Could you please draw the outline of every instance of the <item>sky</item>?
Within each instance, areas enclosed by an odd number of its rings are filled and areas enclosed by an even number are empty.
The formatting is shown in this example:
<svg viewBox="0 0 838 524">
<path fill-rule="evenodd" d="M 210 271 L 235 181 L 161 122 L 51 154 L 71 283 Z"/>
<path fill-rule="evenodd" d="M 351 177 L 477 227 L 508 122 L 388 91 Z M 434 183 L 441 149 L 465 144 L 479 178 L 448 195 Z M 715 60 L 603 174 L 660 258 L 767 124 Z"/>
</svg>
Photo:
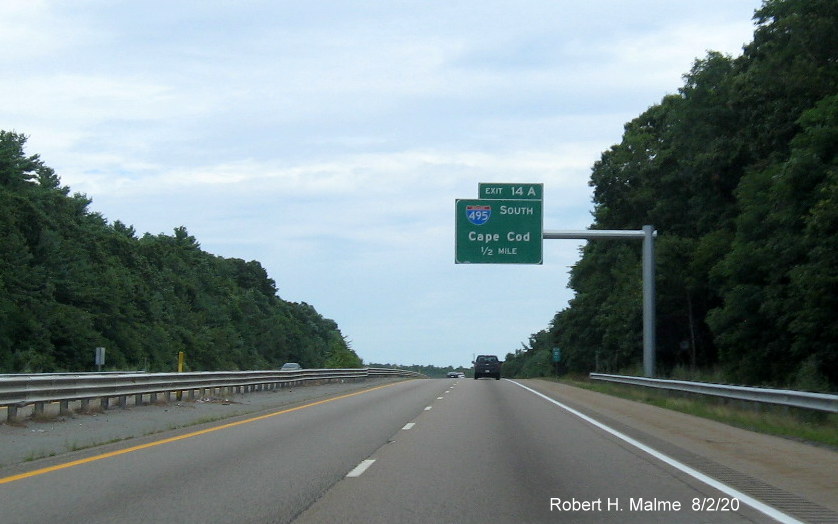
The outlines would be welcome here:
<svg viewBox="0 0 838 524">
<path fill-rule="evenodd" d="M 621 140 L 623 125 L 683 85 L 683 75 L 711 49 L 737 57 L 753 35 L 752 15 L 760 0 L 518 0 L 381 1 L 191 0 L 2 0 L 0 8 L 0 129 L 27 134 L 27 154 L 36 154 L 61 177 L 62 184 L 93 199 L 89 210 L 155 235 L 184 225 L 208 253 L 262 263 L 284 300 L 312 304 L 324 317 L 333 319 L 364 363 L 469 366 L 474 354 L 505 355 L 523 347 L 574 295 L 567 287 L 569 270 L 579 258 L 580 240 L 544 240 L 542 265 L 454 264 L 455 199 L 477 198 L 478 183 L 538 183 L 544 186 L 543 223 L 546 230 L 585 230 L 592 222 L 590 171 L 602 153 Z"/>
</svg>

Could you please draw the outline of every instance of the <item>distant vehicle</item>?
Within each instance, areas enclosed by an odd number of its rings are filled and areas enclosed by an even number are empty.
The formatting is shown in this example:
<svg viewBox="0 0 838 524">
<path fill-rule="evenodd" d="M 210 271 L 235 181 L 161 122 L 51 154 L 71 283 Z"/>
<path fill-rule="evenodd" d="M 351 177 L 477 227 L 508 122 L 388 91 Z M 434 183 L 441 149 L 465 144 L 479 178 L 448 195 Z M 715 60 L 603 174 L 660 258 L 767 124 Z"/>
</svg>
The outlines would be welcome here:
<svg viewBox="0 0 838 524">
<path fill-rule="evenodd" d="M 458 372 L 458 377 L 461 378 L 465 378 L 466 376 L 464 372 Z"/>
<path fill-rule="evenodd" d="M 297 363 L 289 362 L 290 363 L 285 363 L 281 368 L 281 370 L 287 371 L 292 370 L 298 370 L 303 369 L 301 365 Z"/>
<path fill-rule="evenodd" d="M 501 361 L 494 355 L 479 355 L 474 362 L 474 378 L 475 380 L 482 377 L 493 377 L 497 380 L 499 380 L 501 376 Z"/>
<path fill-rule="evenodd" d="M 460 378 L 460 373 L 452 371 L 453 372 L 448 372 L 447 375 L 448 378 Z"/>
</svg>

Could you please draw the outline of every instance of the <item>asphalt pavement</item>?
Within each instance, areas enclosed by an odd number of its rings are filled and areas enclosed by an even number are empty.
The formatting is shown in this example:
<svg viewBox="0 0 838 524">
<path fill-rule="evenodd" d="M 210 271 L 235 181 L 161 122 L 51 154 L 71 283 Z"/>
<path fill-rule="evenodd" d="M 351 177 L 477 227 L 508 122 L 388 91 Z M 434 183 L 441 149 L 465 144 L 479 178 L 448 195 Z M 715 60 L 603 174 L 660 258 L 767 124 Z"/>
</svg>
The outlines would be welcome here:
<svg viewBox="0 0 838 524">
<path fill-rule="evenodd" d="M 68 453 L 119 441 L 129 441 L 136 438 L 223 420 L 327 397 L 405 379 L 381 377 L 367 379 L 357 382 L 335 383 L 220 396 L 211 396 L 189 400 L 163 402 L 138 406 L 131 405 L 124 409 L 113 406 L 109 410 L 94 409 L 84 412 L 75 411 L 68 417 L 58 415 L 58 403 L 47 405 L 44 418 L 32 419 L 30 410 L 22 415 L 19 422 L 14 424 L 0 423 L 0 476 L 2 468 L 47 457 L 61 456 Z M 0 420 L 6 421 L 5 407 L 0 412 Z"/>
<path fill-rule="evenodd" d="M 102 439 L 118 426 L 122 434 L 141 433 L 129 439 L 9 465 L 0 470 L 0 512 L 3 522 L 294 522 L 298 523 L 351 522 L 700 522 L 838 522 L 838 454 L 831 450 L 750 432 L 645 405 L 545 381 L 447 379 L 368 382 L 247 395 L 238 403 L 199 402 L 195 405 L 149 406 L 8 428 L 28 442 L 43 442 L 51 423 L 53 442 L 77 433 L 74 424 L 104 417 L 108 420 L 92 432 Z M 167 430 L 164 425 L 184 422 L 183 414 L 189 414 L 183 428 Z M 209 423 L 218 414 L 234 415 Z"/>
</svg>

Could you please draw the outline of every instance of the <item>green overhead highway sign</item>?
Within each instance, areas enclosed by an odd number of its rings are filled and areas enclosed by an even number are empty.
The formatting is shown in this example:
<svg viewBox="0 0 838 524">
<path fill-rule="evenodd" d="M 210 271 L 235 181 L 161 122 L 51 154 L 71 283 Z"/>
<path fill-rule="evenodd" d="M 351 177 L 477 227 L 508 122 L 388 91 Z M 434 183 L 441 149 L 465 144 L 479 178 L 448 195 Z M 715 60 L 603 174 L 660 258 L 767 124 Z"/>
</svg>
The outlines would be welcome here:
<svg viewBox="0 0 838 524">
<path fill-rule="evenodd" d="M 456 248 L 455 263 L 542 264 L 542 245 L 543 213 L 541 200 L 527 200 L 511 199 L 501 200 L 479 199 L 457 199 L 455 204 L 456 212 Z"/>
</svg>

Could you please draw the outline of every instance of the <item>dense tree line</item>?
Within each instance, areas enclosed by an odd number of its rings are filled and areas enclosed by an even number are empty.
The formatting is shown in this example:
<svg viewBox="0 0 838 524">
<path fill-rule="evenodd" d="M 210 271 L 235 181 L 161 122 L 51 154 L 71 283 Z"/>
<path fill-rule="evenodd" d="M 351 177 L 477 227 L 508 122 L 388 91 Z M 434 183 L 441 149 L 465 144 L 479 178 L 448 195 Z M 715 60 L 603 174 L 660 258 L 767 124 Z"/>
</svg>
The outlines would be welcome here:
<svg viewBox="0 0 838 524">
<path fill-rule="evenodd" d="M 271 369 L 291 360 L 308 367 L 359 367 L 362 362 L 345 341 L 334 321 L 323 318 L 311 305 L 280 300 L 275 283 L 258 262 L 218 257 L 204 251 L 185 227 L 175 227 L 173 235 L 137 235 L 133 228 L 118 221 L 109 224 L 100 214 L 88 210 L 91 200 L 60 185 L 59 177 L 35 155 L 25 155 L 25 135 L 0 130 L 0 372 L 82 371 L 94 369 L 94 347 L 106 347 L 106 367 L 113 369 L 175 370 L 178 352 L 185 351 L 187 366 L 193 370 Z"/>
<path fill-rule="evenodd" d="M 821 390 L 838 388 L 838 173 L 835 166 L 838 147 L 838 3 L 833 0 L 766 0 L 756 13 L 754 39 L 736 59 L 713 51 L 696 61 L 677 94 L 667 96 L 626 125 L 622 141 L 602 154 L 593 167 L 590 183 L 594 189 L 593 229 L 639 229 L 646 223 L 657 228 L 657 312 L 658 372 L 665 374 L 676 368 L 715 370 L 726 381 L 751 384 L 769 384 Z M 639 367 L 642 352 L 641 263 L 640 245 L 616 241 L 588 242 L 571 272 L 570 285 L 576 294 L 567 308 L 557 313 L 547 329 L 531 337 L 529 346 L 507 357 L 510 371 L 544 355 L 552 346 L 562 347 L 564 364 L 572 371 L 619 371 Z"/>
</svg>

